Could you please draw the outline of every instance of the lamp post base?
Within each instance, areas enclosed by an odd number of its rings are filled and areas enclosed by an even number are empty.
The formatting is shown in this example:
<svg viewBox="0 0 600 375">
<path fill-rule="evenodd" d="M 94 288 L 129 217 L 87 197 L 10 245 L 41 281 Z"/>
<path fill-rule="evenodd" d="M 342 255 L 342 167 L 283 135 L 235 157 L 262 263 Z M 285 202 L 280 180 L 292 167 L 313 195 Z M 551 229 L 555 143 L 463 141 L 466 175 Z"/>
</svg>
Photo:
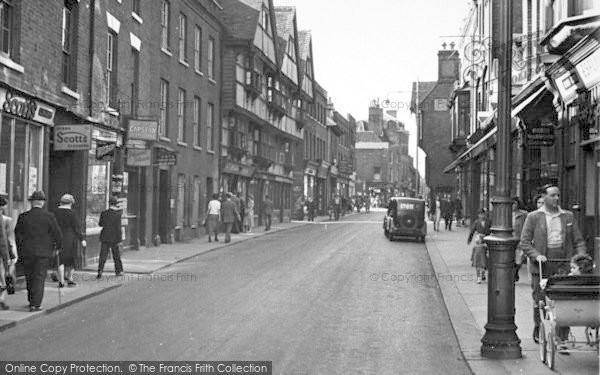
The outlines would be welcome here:
<svg viewBox="0 0 600 375">
<path fill-rule="evenodd" d="M 486 333 L 482 340 L 481 353 L 482 357 L 493 359 L 515 359 L 522 358 L 522 353 L 520 345 L 521 341 L 515 333 L 516 325 L 502 327 L 497 325 L 488 324 L 484 327 L 486 328 Z"/>
</svg>

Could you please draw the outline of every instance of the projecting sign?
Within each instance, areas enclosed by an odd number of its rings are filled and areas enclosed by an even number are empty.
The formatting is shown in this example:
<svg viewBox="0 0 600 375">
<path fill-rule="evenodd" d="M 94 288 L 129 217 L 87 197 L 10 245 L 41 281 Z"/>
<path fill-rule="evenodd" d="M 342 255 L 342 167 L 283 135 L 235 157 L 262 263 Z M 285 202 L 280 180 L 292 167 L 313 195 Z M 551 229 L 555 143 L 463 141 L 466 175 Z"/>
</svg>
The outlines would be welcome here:
<svg viewBox="0 0 600 375">
<path fill-rule="evenodd" d="M 54 151 L 65 151 L 88 150 L 91 148 L 91 130 L 92 126 L 89 124 L 78 124 L 74 125 L 56 125 L 54 128 Z"/>
<path fill-rule="evenodd" d="M 137 166 L 141 167 L 146 166 L 151 166 L 152 162 L 152 155 L 151 150 L 129 149 L 127 151 L 127 166 Z"/>
<path fill-rule="evenodd" d="M 128 139 L 133 140 L 133 139 L 137 140 L 156 141 L 158 138 L 158 122 L 153 120 L 130 119 L 128 125 Z"/>
</svg>

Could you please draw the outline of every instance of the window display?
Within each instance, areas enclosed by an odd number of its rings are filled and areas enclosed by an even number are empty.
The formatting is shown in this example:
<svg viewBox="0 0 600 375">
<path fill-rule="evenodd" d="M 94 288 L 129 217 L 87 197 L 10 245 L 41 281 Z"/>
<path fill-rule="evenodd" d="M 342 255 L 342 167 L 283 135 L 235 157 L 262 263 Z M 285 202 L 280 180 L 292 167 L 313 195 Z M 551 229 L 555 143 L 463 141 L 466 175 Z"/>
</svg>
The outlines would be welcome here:
<svg viewBox="0 0 600 375">
<path fill-rule="evenodd" d="M 106 209 L 108 200 L 111 162 L 97 160 L 96 155 L 97 143 L 94 141 L 91 148 L 88 153 L 88 173 L 86 199 L 86 230 L 87 234 L 99 233 L 100 229 L 98 223 L 101 212 Z"/>
</svg>

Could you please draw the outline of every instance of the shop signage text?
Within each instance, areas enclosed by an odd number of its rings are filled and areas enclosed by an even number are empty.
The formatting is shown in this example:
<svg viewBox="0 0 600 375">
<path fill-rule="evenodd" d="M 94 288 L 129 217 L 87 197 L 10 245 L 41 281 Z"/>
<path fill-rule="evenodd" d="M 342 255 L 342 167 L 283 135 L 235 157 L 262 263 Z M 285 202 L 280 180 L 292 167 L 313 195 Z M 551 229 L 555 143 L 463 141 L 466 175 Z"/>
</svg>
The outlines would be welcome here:
<svg viewBox="0 0 600 375">
<path fill-rule="evenodd" d="M 158 122 L 153 120 L 130 119 L 128 125 L 128 139 L 142 140 L 151 141 L 156 141 L 158 138 Z"/>
<path fill-rule="evenodd" d="M 127 165 L 132 166 L 137 166 L 141 167 L 146 166 L 151 166 L 152 159 L 151 154 L 151 150 L 127 149 Z"/>
<path fill-rule="evenodd" d="M 164 166 L 173 166 L 177 164 L 177 156 L 176 152 L 160 148 L 157 148 L 155 153 L 155 160 L 156 164 Z"/>
<path fill-rule="evenodd" d="M 49 125 L 53 125 L 55 109 L 36 100 L 20 96 L 10 90 L 0 88 L 0 106 L 3 112 L 11 114 L 25 119 L 34 121 Z"/>
<path fill-rule="evenodd" d="M 97 140 L 96 158 L 97 160 L 106 161 L 113 161 L 116 148 L 116 144 L 114 143 L 106 143 L 98 141 Z"/>
<path fill-rule="evenodd" d="M 60 151 L 90 150 L 91 146 L 91 125 L 87 124 L 82 124 L 80 125 L 56 125 L 54 128 L 54 151 Z"/>
<path fill-rule="evenodd" d="M 598 49 L 575 67 L 581 80 L 587 89 L 591 88 L 599 82 L 600 82 L 600 69 L 597 68 L 600 66 L 600 49 Z"/>
</svg>

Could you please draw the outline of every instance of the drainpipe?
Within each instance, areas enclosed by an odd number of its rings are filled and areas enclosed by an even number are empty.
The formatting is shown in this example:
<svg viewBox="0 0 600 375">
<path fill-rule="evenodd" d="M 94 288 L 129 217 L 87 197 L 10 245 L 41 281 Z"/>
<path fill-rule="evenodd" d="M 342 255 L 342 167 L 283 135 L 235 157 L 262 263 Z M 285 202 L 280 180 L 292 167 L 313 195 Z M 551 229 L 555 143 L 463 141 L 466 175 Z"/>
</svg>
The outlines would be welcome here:
<svg viewBox="0 0 600 375">
<path fill-rule="evenodd" d="M 95 0 L 90 0 L 90 23 L 89 46 L 89 52 L 88 56 L 89 60 L 89 71 L 88 82 L 89 86 L 88 97 L 89 102 L 88 105 L 89 116 L 93 118 L 93 70 L 94 62 L 95 36 Z"/>
</svg>

